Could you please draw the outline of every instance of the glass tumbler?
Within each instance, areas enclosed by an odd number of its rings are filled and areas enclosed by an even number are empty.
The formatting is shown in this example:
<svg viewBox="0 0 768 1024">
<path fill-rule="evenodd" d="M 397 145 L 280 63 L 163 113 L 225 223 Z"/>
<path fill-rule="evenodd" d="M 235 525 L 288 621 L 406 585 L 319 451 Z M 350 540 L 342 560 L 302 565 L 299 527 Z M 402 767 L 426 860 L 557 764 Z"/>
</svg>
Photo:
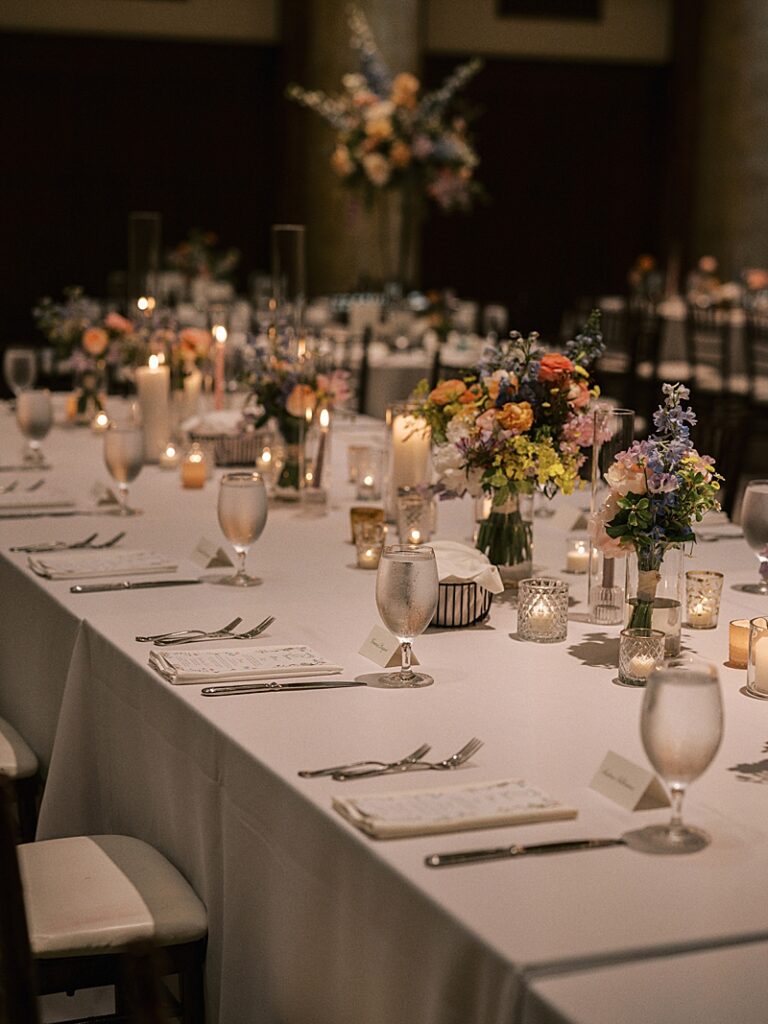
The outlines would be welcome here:
<svg viewBox="0 0 768 1024">
<path fill-rule="evenodd" d="M 661 630 L 642 628 L 628 628 L 621 631 L 619 649 L 619 681 L 625 685 L 636 686 L 645 686 L 649 676 L 655 667 L 664 661 L 665 634 Z"/>
<path fill-rule="evenodd" d="M 560 580 L 548 578 L 530 578 L 520 581 L 518 604 L 518 634 L 521 640 L 543 643 L 552 643 L 564 641 L 567 636 L 567 620 L 569 589 L 568 584 Z"/>
</svg>

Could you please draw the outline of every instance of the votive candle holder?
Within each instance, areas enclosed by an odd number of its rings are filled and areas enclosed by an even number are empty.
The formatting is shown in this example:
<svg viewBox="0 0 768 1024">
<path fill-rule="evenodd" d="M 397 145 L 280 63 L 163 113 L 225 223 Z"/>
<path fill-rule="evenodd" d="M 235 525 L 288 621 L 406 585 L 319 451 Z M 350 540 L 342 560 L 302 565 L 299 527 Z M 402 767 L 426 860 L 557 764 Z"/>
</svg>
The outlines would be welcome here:
<svg viewBox="0 0 768 1024">
<path fill-rule="evenodd" d="M 355 524 L 355 540 L 357 552 L 357 567 L 363 569 L 377 569 L 386 540 L 387 528 L 385 523 L 370 521 L 361 521 Z"/>
<path fill-rule="evenodd" d="M 397 517 L 398 535 L 400 544 L 408 544 L 418 546 L 429 542 L 431 535 L 433 522 L 432 499 L 419 493 L 409 493 L 397 497 Z"/>
<path fill-rule="evenodd" d="M 352 543 L 355 543 L 355 528 L 357 523 L 362 522 L 370 522 L 385 523 L 385 509 L 367 506 L 355 506 L 350 509 L 350 522 Z"/>
<path fill-rule="evenodd" d="M 518 635 L 521 640 L 542 643 L 552 643 L 564 641 L 567 636 L 567 622 L 569 587 L 565 581 L 549 578 L 529 578 L 520 581 L 518 601 Z"/>
<path fill-rule="evenodd" d="M 715 571 L 701 571 L 694 570 L 686 572 L 686 624 L 689 628 L 698 629 L 712 629 L 717 626 L 723 581 L 723 574 Z"/>
<path fill-rule="evenodd" d="M 749 619 L 738 619 L 729 621 L 729 666 L 737 668 L 747 668 L 748 658 L 750 623 Z"/>
<path fill-rule="evenodd" d="M 645 628 L 628 628 L 621 631 L 619 646 L 619 679 L 622 684 L 633 686 L 645 686 L 652 670 L 663 661 L 665 654 L 665 633 L 661 630 Z"/>
<path fill-rule="evenodd" d="M 357 500 L 370 501 L 381 501 L 384 470 L 384 450 L 367 447 L 361 447 L 357 458 L 356 471 L 356 494 Z"/>
<path fill-rule="evenodd" d="M 764 617 L 758 617 L 750 620 L 747 674 L 747 682 L 746 689 L 750 695 L 763 699 L 768 699 L 768 620 Z"/>
</svg>

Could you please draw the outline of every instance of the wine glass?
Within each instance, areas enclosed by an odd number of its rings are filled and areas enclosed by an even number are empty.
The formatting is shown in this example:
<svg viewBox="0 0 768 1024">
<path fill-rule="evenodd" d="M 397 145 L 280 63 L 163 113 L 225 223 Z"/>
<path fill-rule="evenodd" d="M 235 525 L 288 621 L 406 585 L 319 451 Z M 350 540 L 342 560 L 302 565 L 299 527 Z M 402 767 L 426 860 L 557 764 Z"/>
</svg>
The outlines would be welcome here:
<svg viewBox="0 0 768 1024">
<path fill-rule="evenodd" d="M 423 687 L 435 682 L 430 675 L 413 671 L 411 664 L 411 648 L 413 639 L 425 630 L 434 616 L 438 599 L 438 578 L 435 556 L 432 548 L 407 545 L 392 545 L 384 548 L 378 569 L 376 584 L 376 601 L 379 613 L 385 625 L 399 639 L 401 652 L 401 671 L 378 675 L 374 685 L 385 687 Z"/>
<path fill-rule="evenodd" d="M 3 371 L 6 382 L 16 397 L 21 391 L 31 389 L 36 379 L 37 371 L 36 360 L 34 350 L 22 348 L 9 348 L 4 352 L 3 361 Z"/>
<path fill-rule="evenodd" d="M 646 852 L 667 854 L 688 853 L 703 849 L 711 841 L 706 832 L 682 823 L 682 801 L 688 785 L 700 776 L 712 761 L 719 748 L 723 731 L 723 707 L 717 671 L 714 665 L 691 659 L 686 662 L 674 661 L 653 670 L 648 679 L 641 715 L 641 736 L 646 753 L 652 765 L 667 785 L 671 796 L 672 810 L 670 824 L 653 826 L 625 835 L 629 845 Z"/>
<path fill-rule="evenodd" d="M 221 584 L 245 587 L 261 584 L 260 578 L 248 575 L 245 570 L 246 557 L 250 547 L 261 535 L 265 527 L 267 518 L 267 495 L 264 482 L 260 474 L 255 472 L 228 472 L 221 478 L 218 502 L 218 520 L 223 533 L 233 546 L 238 558 L 236 573 L 214 581 Z"/>
<path fill-rule="evenodd" d="M 141 427 L 133 423 L 119 423 L 111 422 L 104 435 L 104 461 L 111 476 L 118 483 L 119 514 L 125 516 L 140 514 L 139 510 L 131 508 L 127 505 L 128 491 L 128 484 L 137 477 L 144 464 L 144 441 Z"/>
<path fill-rule="evenodd" d="M 751 584 L 739 584 L 737 589 L 750 593 L 768 595 L 768 479 L 750 481 L 747 485 L 743 498 L 741 512 L 741 524 L 747 544 L 756 554 L 759 560 L 760 582 Z"/>
<path fill-rule="evenodd" d="M 16 417 L 19 428 L 28 441 L 23 453 L 23 461 L 35 465 L 42 465 L 45 460 L 41 449 L 40 442 L 50 431 L 53 420 L 50 392 L 46 390 L 27 390 L 17 392 L 16 409 Z"/>
</svg>

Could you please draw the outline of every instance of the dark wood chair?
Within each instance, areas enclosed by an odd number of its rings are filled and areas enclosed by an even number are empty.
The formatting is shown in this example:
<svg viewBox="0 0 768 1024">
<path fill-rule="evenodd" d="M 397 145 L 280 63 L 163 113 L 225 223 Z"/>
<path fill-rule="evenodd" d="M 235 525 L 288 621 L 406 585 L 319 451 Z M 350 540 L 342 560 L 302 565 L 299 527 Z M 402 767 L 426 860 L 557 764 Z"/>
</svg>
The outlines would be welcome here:
<svg viewBox="0 0 768 1024">
<path fill-rule="evenodd" d="M 36 996 L 102 986 L 115 986 L 115 1016 L 97 1019 L 149 1023 L 170 1020 L 169 1013 L 184 1024 L 204 1024 L 203 968 L 207 933 L 206 909 L 178 871 L 156 850 L 137 839 L 124 836 L 74 837 L 13 846 L 12 799 L 7 781 L 0 780 L 0 1011 L 1 1024 L 38 1024 Z M 156 961 L 163 976 L 176 975 L 179 981 L 179 1001 L 167 1000 L 151 976 Z M 155 1016 L 147 1016 L 146 1010 L 151 1004 Z"/>
<path fill-rule="evenodd" d="M 746 467 L 747 446 L 745 440 L 749 434 L 749 415 L 745 407 L 733 406 L 699 411 L 697 423 L 691 434 L 697 449 L 702 455 L 711 455 L 715 460 L 717 471 L 725 478 L 721 485 L 720 502 L 722 508 L 732 520 L 740 489 L 739 484 Z"/>
<path fill-rule="evenodd" d="M 712 305 L 699 305 L 689 302 L 686 321 L 686 356 L 690 371 L 689 382 L 694 402 L 699 402 L 703 399 L 714 400 L 719 406 L 731 404 L 738 401 L 738 396 L 734 388 L 732 374 L 733 320 L 731 310 Z"/>
<path fill-rule="evenodd" d="M 39 767 L 37 757 L 19 733 L 5 720 L 0 717 L 0 776 L 8 781 L 13 796 L 18 824 L 17 830 L 20 841 L 25 842 L 32 841 L 35 835 L 37 819 L 37 802 L 40 786 Z"/>
</svg>

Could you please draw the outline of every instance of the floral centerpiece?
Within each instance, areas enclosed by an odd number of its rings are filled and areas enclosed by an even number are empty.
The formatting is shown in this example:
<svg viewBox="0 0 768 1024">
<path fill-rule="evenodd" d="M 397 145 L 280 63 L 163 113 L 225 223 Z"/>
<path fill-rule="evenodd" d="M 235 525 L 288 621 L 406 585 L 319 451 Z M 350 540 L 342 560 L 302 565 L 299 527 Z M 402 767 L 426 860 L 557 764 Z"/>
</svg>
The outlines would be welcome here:
<svg viewBox="0 0 768 1024">
<path fill-rule="evenodd" d="M 722 477 L 715 471 L 713 458 L 699 454 L 690 439 L 690 427 L 696 424 L 695 412 L 683 404 L 689 397 L 689 390 L 680 384 L 663 384 L 664 401 L 654 415 L 655 433 L 645 440 L 634 442 L 626 451 L 618 453 L 606 476 L 610 490 L 601 509 L 596 513 L 591 524 L 594 541 L 608 557 L 619 557 L 633 551 L 638 559 L 638 591 L 636 596 L 626 595 L 632 610 L 628 625 L 633 628 L 650 628 L 663 559 L 670 548 L 696 541 L 692 524 L 701 520 L 705 513 L 719 508 L 717 495 Z"/>
<path fill-rule="evenodd" d="M 332 410 L 350 397 L 349 373 L 340 369 L 321 373 L 311 358 L 298 359 L 289 351 L 286 343 L 265 341 L 254 348 L 249 375 L 250 394 L 243 411 L 243 428 L 253 430 L 263 427 L 274 418 L 286 445 L 285 459 L 277 482 L 278 496 L 289 497 L 297 496 L 299 491 L 301 463 L 301 446 L 307 421 L 317 409 L 326 408 Z"/>
<path fill-rule="evenodd" d="M 170 267 L 181 272 L 187 279 L 202 278 L 215 281 L 228 280 L 239 263 L 240 253 L 235 247 L 223 250 L 218 248 L 219 239 L 215 232 L 192 229 L 186 239 L 181 242 L 167 254 L 167 262 Z"/>
<path fill-rule="evenodd" d="M 409 229 L 417 217 L 416 203 L 424 196 L 445 211 L 468 210 L 479 187 L 473 179 L 479 160 L 470 138 L 466 118 L 451 114 L 451 102 L 483 65 L 475 59 L 457 67 L 439 89 L 423 92 L 420 80 L 409 72 L 393 74 L 383 59 L 366 18 L 354 5 L 350 10 L 351 45 L 359 57 L 359 71 L 343 76 L 341 93 L 331 95 L 291 84 L 286 95 L 322 116 L 336 132 L 330 164 L 344 186 L 362 191 L 369 208 L 384 191 L 399 191 L 403 197 L 402 228 Z M 407 230 L 401 232 L 397 270 L 401 282 L 407 271 L 408 241 Z"/>
<path fill-rule="evenodd" d="M 491 511 L 480 527 L 477 544 L 497 566 L 524 567 L 510 578 L 530 570 L 532 539 L 532 519 L 522 511 L 521 498 L 538 490 L 551 498 L 558 490 L 569 494 L 577 485 L 586 447 L 592 444 L 593 417 L 588 408 L 599 391 L 591 385 L 588 366 L 603 352 L 599 310 L 592 313 L 582 332 L 560 352 L 543 352 L 535 332 L 524 338 L 516 331 L 506 339 L 489 343 L 479 366 L 428 391 L 425 381 L 419 387 L 420 411 L 431 427 L 434 446 L 434 464 L 445 494 L 487 496 L 492 499 Z"/>
</svg>

